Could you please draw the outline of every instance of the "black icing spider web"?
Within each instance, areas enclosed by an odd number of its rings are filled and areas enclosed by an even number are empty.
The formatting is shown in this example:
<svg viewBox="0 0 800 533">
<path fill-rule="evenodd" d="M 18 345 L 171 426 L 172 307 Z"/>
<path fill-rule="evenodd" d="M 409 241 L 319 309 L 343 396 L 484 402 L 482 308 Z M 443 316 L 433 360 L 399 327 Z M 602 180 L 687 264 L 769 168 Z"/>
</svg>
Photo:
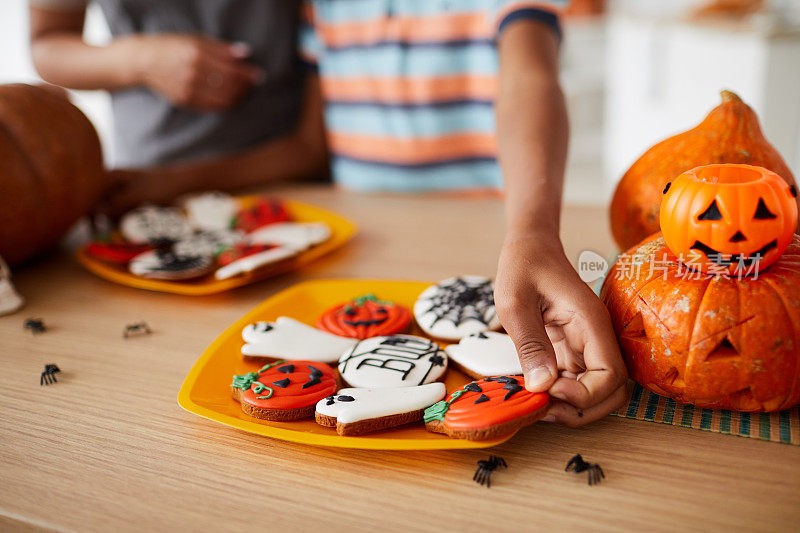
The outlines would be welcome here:
<svg viewBox="0 0 800 533">
<path fill-rule="evenodd" d="M 456 327 L 468 320 L 475 320 L 485 325 L 495 317 L 493 285 L 490 280 L 473 282 L 460 278 L 456 278 L 447 285 L 439 284 L 431 297 L 426 298 L 430 303 L 430 307 L 424 311 L 423 315 L 430 313 L 434 314 L 434 319 L 427 327 L 432 327 L 437 323 L 444 320 L 452 322 Z"/>
</svg>

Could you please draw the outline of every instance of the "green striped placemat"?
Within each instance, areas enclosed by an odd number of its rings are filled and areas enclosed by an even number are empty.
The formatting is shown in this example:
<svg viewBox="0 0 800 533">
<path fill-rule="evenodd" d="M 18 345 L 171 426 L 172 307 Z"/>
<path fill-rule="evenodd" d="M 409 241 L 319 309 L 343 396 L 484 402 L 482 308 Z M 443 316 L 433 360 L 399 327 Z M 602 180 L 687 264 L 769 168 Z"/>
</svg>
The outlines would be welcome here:
<svg viewBox="0 0 800 533">
<path fill-rule="evenodd" d="M 706 409 L 678 403 L 671 399 L 655 394 L 645 389 L 640 385 L 629 381 L 628 388 L 628 400 L 625 405 L 612 415 L 631 419 L 642 420 L 714 432 L 789 444 L 800 445 L 800 406 L 776 413 L 740 413 L 735 411 Z"/>
</svg>

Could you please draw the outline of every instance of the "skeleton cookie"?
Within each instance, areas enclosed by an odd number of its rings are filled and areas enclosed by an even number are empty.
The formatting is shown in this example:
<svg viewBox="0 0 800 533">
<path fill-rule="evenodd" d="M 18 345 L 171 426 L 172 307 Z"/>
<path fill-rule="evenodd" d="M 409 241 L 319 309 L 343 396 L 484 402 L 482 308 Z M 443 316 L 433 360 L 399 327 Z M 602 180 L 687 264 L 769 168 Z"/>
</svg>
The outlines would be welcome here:
<svg viewBox="0 0 800 533">
<path fill-rule="evenodd" d="M 136 243 L 144 243 L 162 241 L 175 241 L 187 236 L 192 232 L 188 222 L 178 208 L 172 207 L 143 206 L 128 212 L 123 217 L 120 223 L 120 231 L 127 240 Z"/>
<path fill-rule="evenodd" d="M 497 329 L 500 325 L 495 310 L 492 280 L 478 276 L 462 276 L 447 279 L 423 291 L 414 305 L 414 315 L 421 329 L 430 336 L 445 340 L 458 340 L 470 334 L 484 331 Z"/>
<path fill-rule="evenodd" d="M 445 385 L 439 382 L 413 387 L 387 388 L 376 389 L 350 388 L 340 390 L 335 394 L 319 401 L 316 406 L 316 422 L 327 427 L 335 427 L 339 435 L 355 435 L 388 428 L 411 422 L 422 420 L 423 410 L 442 399 L 445 394 Z"/>
<path fill-rule="evenodd" d="M 352 349 L 346 351 L 340 359 L 338 368 L 341 376 L 349 386 L 369 388 L 409 387 L 420 385 L 437 381 L 447 369 L 447 355 L 434 341 L 411 335 L 393 335 L 375 337 L 359 341 Z"/>
<path fill-rule="evenodd" d="M 459 343 L 448 346 L 445 349 L 451 363 L 475 379 L 500 375 L 513 375 L 522 374 L 522 369 L 515 345 L 509 336 L 502 333 L 489 331 L 471 334 L 461 339 Z"/>
<path fill-rule="evenodd" d="M 259 322 L 246 326 L 241 334 L 246 344 L 240 349 L 245 358 L 257 357 L 262 358 L 289 359 L 302 358 L 308 360 L 330 363 L 335 363 L 344 351 L 353 347 L 358 342 L 354 339 L 341 337 L 319 330 L 288 317 L 280 317 L 274 322 Z"/>
</svg>

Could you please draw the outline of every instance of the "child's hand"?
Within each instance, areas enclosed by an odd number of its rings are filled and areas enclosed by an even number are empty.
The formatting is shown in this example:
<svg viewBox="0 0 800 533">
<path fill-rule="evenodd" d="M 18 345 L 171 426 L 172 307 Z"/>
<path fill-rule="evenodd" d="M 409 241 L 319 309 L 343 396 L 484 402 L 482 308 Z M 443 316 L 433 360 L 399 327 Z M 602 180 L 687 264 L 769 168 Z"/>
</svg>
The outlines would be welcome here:
<svg viewBox="0 0 800 533">
<path fill-rule="evenodd" d="M 231 108 L 250 92 L 253 86 L 263 78 L 264 73 L 260 68 L 247 62 L 250 52 L 245 44 L 230 43 L 202 36 L 174 34 L 152 34 L 129 37 L 131 62 L 136 72 L 136 79 L 176 105 L 202 111 L 221 111 Z"/>
<path fill-rule="evenodd" d="M 544 420 L 557 421 L 570 426 L 579 426 L 601 418 L 617 409 L 625 400 L 626 372 L 607 311 L 599 299 L 579 277 L 568 261 L 557 237 L 527 235 L 507 237 L 500 258 L 495 289 L 496 306 L 501 323 L 514 341 L 519 353 L 527 389 L 534 391 L 549 391 L 553 399 L 553 406 Z"/>
</svg>

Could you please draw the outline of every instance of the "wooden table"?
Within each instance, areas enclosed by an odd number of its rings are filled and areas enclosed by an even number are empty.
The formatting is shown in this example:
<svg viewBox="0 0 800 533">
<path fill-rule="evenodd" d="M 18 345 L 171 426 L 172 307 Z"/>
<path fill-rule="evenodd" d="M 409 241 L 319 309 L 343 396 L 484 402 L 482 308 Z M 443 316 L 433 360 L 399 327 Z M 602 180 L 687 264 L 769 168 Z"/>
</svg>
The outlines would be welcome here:
<svg viewBox="0 0 800 533">
<path fill-rule="evenodd" d="M 187 297 L 146 292 L 117 286 L 88 274 L 65 252 L 17 273 L 14 281 L 29 303 L 22 313 L 0 318 L 0 529 L 241 531 L 370 529 L 478 531 L 533 530 L 541 527 L 575 530 L 797 530 L 800 501 L 800 450 L 795 447 L 611 417 L 579 430 L 541 423 L 521 431 L 515 438 L 491 451 L 507 459 L 509 470 L 498 472 L 490 491 L 470 481 L 477 460 L 488 456 L 488 451 L 392 452 L 315 448 L 242 433 L 185 412 L 175 403 L 179 386 L 197 356 L 225 327 L 263 299 L 299 281 L 325 277 L 362 277 L 437 280 L 460 272 L 493 275 L 502 234 L 502 202 L 496 198 L 466 199 L 358 195 L 309 187 L 283 189 L 279 193 L 334 209 L 356 220 L 362 231 L 352 244 L 300 272 L 212 297 Z M 563 229 L 567 253 L 573 260 L 584 247 L 606 254 L 612 250 L 603 210 L 575 206 L 565 209 Z M 584 478 L 563 472 L 566 461 L 576 452 L 602 464 L 607 478 L 599 487 L 588 487 Z M 57 386 L 40 387 L 37 381 L 44 363 L 56 362 L 62 369 Z M 151 336 L 122 339 L 123 325 L 145 319 L 154 330 Z M 36 337 L 22 329 L 23 319 L 40 315 L 51 329 Z"/>
</svg>

